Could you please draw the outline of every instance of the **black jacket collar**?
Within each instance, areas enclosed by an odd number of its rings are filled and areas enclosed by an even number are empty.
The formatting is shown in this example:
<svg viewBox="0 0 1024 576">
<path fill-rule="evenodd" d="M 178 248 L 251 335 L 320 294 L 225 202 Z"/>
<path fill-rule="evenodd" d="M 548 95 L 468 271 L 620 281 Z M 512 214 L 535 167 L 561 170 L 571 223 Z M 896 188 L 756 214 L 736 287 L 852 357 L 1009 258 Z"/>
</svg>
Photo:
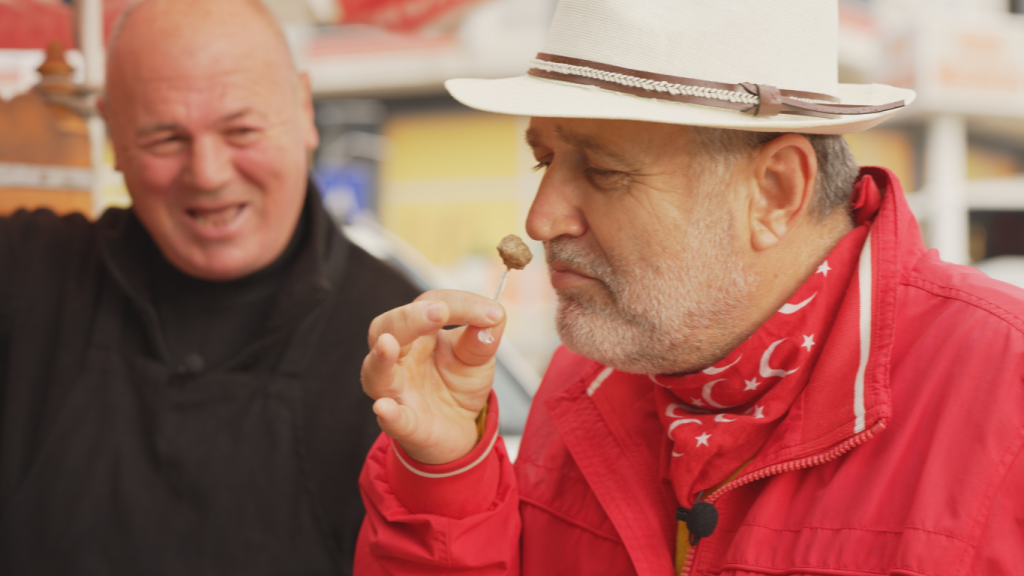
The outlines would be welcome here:
<svg viewBox="0 0 1024 576">
<path fill-rule="evenodd" d="M 302 216 L 308 224 L 296 259 L 272 307 L 264 328 L 249 347 L 231 365 L 244 364 L 246 360 L 279 340 L 327 299 L 343 275 L 349 245 L 323 207 L 318 190 L 313 182 L 309 180 Z M 157 357 L 166 362 L 170 360 L 154 305 L 154 288 L 146 272 L 145 258 L 162 257 L 148 232 L 131 210 L 111 209 L 104 213 L 98 224 L 101 237 L 101 257 L 114 282 L 127 296 L 140 315 Z"/>
</svg>

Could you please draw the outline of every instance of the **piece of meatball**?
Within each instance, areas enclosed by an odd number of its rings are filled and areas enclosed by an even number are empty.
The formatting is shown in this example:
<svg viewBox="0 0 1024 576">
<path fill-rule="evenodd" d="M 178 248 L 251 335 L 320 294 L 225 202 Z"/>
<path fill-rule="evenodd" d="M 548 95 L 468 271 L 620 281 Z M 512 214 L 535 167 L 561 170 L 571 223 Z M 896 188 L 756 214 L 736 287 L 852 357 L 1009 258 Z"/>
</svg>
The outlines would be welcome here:
<svg viewBox="0 0 1024 576">
<path fill-rule="evenodd" d="M 526 244 L 517 235 L 511 234 L 503 238 L 498 245 L 497 249 L 505 264 L 510 269 L 515 269 L 522 270 L 532 259 L 532 253 Z"/>
</svg>

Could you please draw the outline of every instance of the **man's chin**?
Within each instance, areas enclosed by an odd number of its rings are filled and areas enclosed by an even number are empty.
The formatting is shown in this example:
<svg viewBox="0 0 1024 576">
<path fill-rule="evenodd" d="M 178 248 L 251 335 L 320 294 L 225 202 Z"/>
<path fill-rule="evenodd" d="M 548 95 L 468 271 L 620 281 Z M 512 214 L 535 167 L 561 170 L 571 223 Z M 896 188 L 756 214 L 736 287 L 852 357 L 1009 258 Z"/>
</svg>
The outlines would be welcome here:
<svg viewBox="0 0 1024 576">
<path fill-rule="evenodd" d="M 562 343 L 569 350 L 601 364 L 623 372 L 638 374 L 668 374 L 697 372 L 710 364 L 699 358 L 679 357 L 684 346 L 677 343 L 677 338 L 659 337 L 654 329 L 641 327 L 628 321 L 595 311 L 573 299 L 563 298 L 559 302 L 556 318 L 556 328 Z"/>
<path fill-rule="evenodd" d="M 271 263 L 261 254 L 247 254 L 234 250 L 219 249 L 203 251 L 198 254 L 190 254 L 168 259 L 178 270 L 190 276 L 203 280 L 221 282 L 235 280 L 249 275 L 260 270 Z"/>
<path fill-rule="evenodd" d="M 556 320 L 556 328 L 562 343 L 571 351 L 601 364 L 621 371 L 635 373 L 644 373 L 647 364 L 636 362 L 635 351 L 644 346 L 643 337 L 633 326 L 622 325 L 590 310 L 576 300 L 568 299 L 560 299 Z"/>
</svg>

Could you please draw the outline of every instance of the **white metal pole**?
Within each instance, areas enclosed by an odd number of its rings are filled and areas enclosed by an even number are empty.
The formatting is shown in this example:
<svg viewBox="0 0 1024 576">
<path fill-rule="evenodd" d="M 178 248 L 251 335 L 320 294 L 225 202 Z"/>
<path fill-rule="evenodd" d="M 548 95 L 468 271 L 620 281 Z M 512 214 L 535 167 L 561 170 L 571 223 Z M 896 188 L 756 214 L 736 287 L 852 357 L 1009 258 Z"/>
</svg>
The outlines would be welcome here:
<svg viewBox="0 0 1024 576">
<path fill-rule="evenodd" d="M 928 244 L 938 250 L 942 259 L 949 262 L 961 264 L 969 264 L 969 214 L 966 193 L 967 159 L 967 130 L 964 117 L 953 114 L 938 114 L 930 119 L 927 128 L 925 151 L 925 180 Z"/>
<path fill-rule="evenodd" d="M 103 0 L 75 0 L 75 12 L 77 19 L 77 36 L 85 67 L 85 86 L 95 93 L 90 98 L 90 103 L 95 103 L 95 96 L 104 88 L 105 72 L 105 54 L 103 20 Z M 106 131 L 105 124 L 99 115 L 92 115 L 87 120 L 93 178 L 91 193 L 94 218 L 98 217 L 103 205 L 102 196 L 105 180 L 104 154 L 106 143 Z"/>
</svg>

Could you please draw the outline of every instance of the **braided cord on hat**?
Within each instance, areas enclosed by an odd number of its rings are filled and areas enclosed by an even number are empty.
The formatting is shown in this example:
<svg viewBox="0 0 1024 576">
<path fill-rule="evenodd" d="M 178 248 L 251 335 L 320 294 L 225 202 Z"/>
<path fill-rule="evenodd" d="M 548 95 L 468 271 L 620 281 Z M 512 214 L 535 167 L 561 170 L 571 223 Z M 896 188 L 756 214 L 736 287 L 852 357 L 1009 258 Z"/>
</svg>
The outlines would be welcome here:
<svg viewBox="0 0 1024 576">
<path fill-rule="evenodd" d="M 732 84 L 645 72 L 576 58 L 539 53 L 527 73 L 537 77 L 593 86 L 643 97 L 732 109 L 756 116 L 767 117 L 781 113 L 830 118 L 840 115 L 877 113 L 904 106 L 903 100 L 876 106 L 865 106 L 838 104 L 838 99 L 830 95 L 803 91 L 780 89 L 771 86 L 748 83 Z"/>
<path fill-rule="evenodd" d="M 675 83 L 662 80 L 655 80 L 583 66 L 568 64 L 560 62 L 550 62 L 537 59 L 531 62 L 531 66 L 535 69 L 566 75 L 578 76 L 610 82 L 626 86 L 676 95 L 683 95 L 715 99 L 736 103 L 742 103 L 757 107 L 760 98 L 744 90 L 742 92 L 723 89 Z"/>
</svg>

